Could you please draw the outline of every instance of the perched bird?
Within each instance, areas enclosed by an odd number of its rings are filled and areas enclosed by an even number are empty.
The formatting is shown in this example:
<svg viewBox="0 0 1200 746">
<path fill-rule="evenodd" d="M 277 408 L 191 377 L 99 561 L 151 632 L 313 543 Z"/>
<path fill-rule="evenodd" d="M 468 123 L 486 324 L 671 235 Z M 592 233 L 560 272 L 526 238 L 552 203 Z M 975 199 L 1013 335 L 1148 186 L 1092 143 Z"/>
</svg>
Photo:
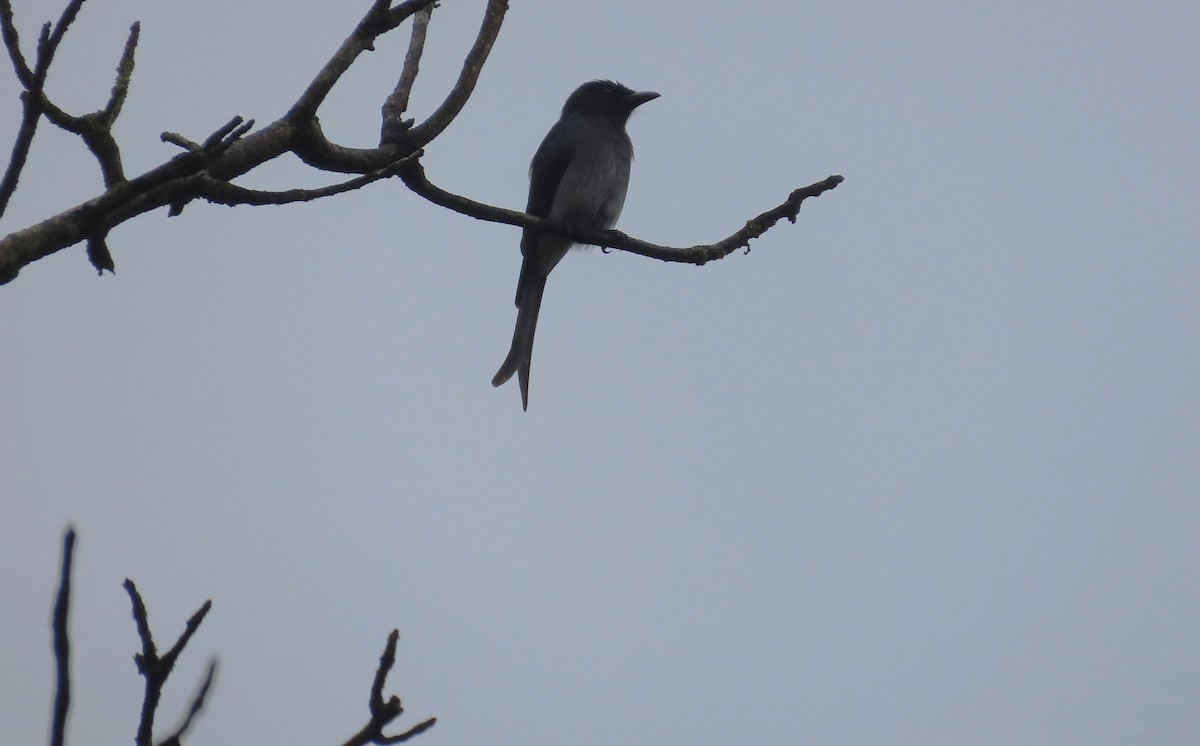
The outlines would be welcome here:
<svg viewBox="0 0 1200 746">
<path fill-rule="evenodd" d="M 624 205 L 634 150 L 625 127 L 632 110 L 660 95 L 654 92 L 636 92 L 616 82 L 599 80 L 583 84 L 568 97 L 558 121 L 550 130 L 531 161 L 527 213 L 583 230 L 606 230 L 613 227 Z M 573 245 L 571 240 L 526 227 L 520 244 L 523 257 L 515 299 L 518 313 L 510 351 L 492 381 L 492 386 L 501 386 L 517 372 L 524 410 L 528 405 L 528 384 L 534 335 L 547 276 Z"/>
</svg>

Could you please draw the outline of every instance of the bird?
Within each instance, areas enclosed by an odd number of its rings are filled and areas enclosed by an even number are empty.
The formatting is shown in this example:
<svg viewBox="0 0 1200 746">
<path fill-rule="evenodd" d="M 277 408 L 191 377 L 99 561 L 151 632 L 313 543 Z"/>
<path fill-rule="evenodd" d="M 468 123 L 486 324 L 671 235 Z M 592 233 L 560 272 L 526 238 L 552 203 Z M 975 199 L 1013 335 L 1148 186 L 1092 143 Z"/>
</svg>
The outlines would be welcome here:
<svg viewBox="0 0 1200 746">
<path fill-rule="evenodd" d="M 550 129 L 532 159 L 529 172 L 530 184 L 526 213 L 579 230 L 608 230 L 614 226 L 624 206 L 634 150 L 625 126 L 634 109 L 660 96 L 654 91 L 635 91 L 612 80 L 595 80 L 581 85 L 568 96 L 558 121 Z M 533 341 L 547 276 L 575 243 L 569 239 L 526 226 L 521 239 L 522 261 L 515 298 L 518 313 L 510 350 L 491 383 L 498 388 L 517 373 L 524 411 L 528 410 L 528 388 Z"/>
</svg>

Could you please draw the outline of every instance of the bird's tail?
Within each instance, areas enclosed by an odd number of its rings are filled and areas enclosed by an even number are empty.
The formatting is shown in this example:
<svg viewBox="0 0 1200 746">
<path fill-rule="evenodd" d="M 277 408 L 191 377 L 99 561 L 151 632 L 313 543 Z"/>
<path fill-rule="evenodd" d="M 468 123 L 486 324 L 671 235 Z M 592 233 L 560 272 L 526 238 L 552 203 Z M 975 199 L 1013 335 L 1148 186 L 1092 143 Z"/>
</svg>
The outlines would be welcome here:
<svg viewBox="0 0 1200 746">
<path fill-rule="evenodd" d="M 518 313 L 510 351 L 492 380 L 492 386 L 500 386 L 509 380 L 517 372 L 522 399 L 523 409 L 527 410 L 529 377 L 533 344 L 540 307 L 546 282 L 546 276 L 538 276 L 528 262 L 523 265 L 516 301 L 518 308 Z"/>
</svg>

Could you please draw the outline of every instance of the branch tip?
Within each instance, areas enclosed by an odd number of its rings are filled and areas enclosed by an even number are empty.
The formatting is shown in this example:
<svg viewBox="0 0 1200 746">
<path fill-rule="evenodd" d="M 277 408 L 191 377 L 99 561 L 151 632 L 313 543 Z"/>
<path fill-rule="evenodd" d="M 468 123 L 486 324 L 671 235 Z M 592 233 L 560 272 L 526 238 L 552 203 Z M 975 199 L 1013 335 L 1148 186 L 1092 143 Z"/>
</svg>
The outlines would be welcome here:
<svg viewBox="0 0 1200 746">
<path fill-rule="evenodd" d="M 508 0 L 489 0 L 484 13 L 484 18 L 474 43 L 465 58 L 457 81 L 442 103 L 427 119 L 411 129 L 407 138 L 413 149 L 423 147 L 443 132 L 462 110 L 472 93 L 500 30 L 508 7 Z M 412 0 L 397 7 L 409 5 Z"/>
</svg>

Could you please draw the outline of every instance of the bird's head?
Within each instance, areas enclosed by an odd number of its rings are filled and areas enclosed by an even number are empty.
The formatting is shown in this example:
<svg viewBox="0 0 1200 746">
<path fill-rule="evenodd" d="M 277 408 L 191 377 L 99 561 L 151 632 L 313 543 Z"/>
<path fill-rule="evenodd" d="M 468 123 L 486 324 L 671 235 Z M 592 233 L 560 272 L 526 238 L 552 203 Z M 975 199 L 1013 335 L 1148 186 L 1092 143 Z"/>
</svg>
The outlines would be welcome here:
<svg viewBox="0 0 1200 746">
<path fill-rule="evenodd" d="M 613 81 L 603 80 L 595 80 L 582 85 L 569 96 L 563 108 L 563 116 L 579 114 L 600 114 L 616 118 L 623 122 L 638 106 L 660 96 L 655 92 L 638 92 Z"/>
</svg>

